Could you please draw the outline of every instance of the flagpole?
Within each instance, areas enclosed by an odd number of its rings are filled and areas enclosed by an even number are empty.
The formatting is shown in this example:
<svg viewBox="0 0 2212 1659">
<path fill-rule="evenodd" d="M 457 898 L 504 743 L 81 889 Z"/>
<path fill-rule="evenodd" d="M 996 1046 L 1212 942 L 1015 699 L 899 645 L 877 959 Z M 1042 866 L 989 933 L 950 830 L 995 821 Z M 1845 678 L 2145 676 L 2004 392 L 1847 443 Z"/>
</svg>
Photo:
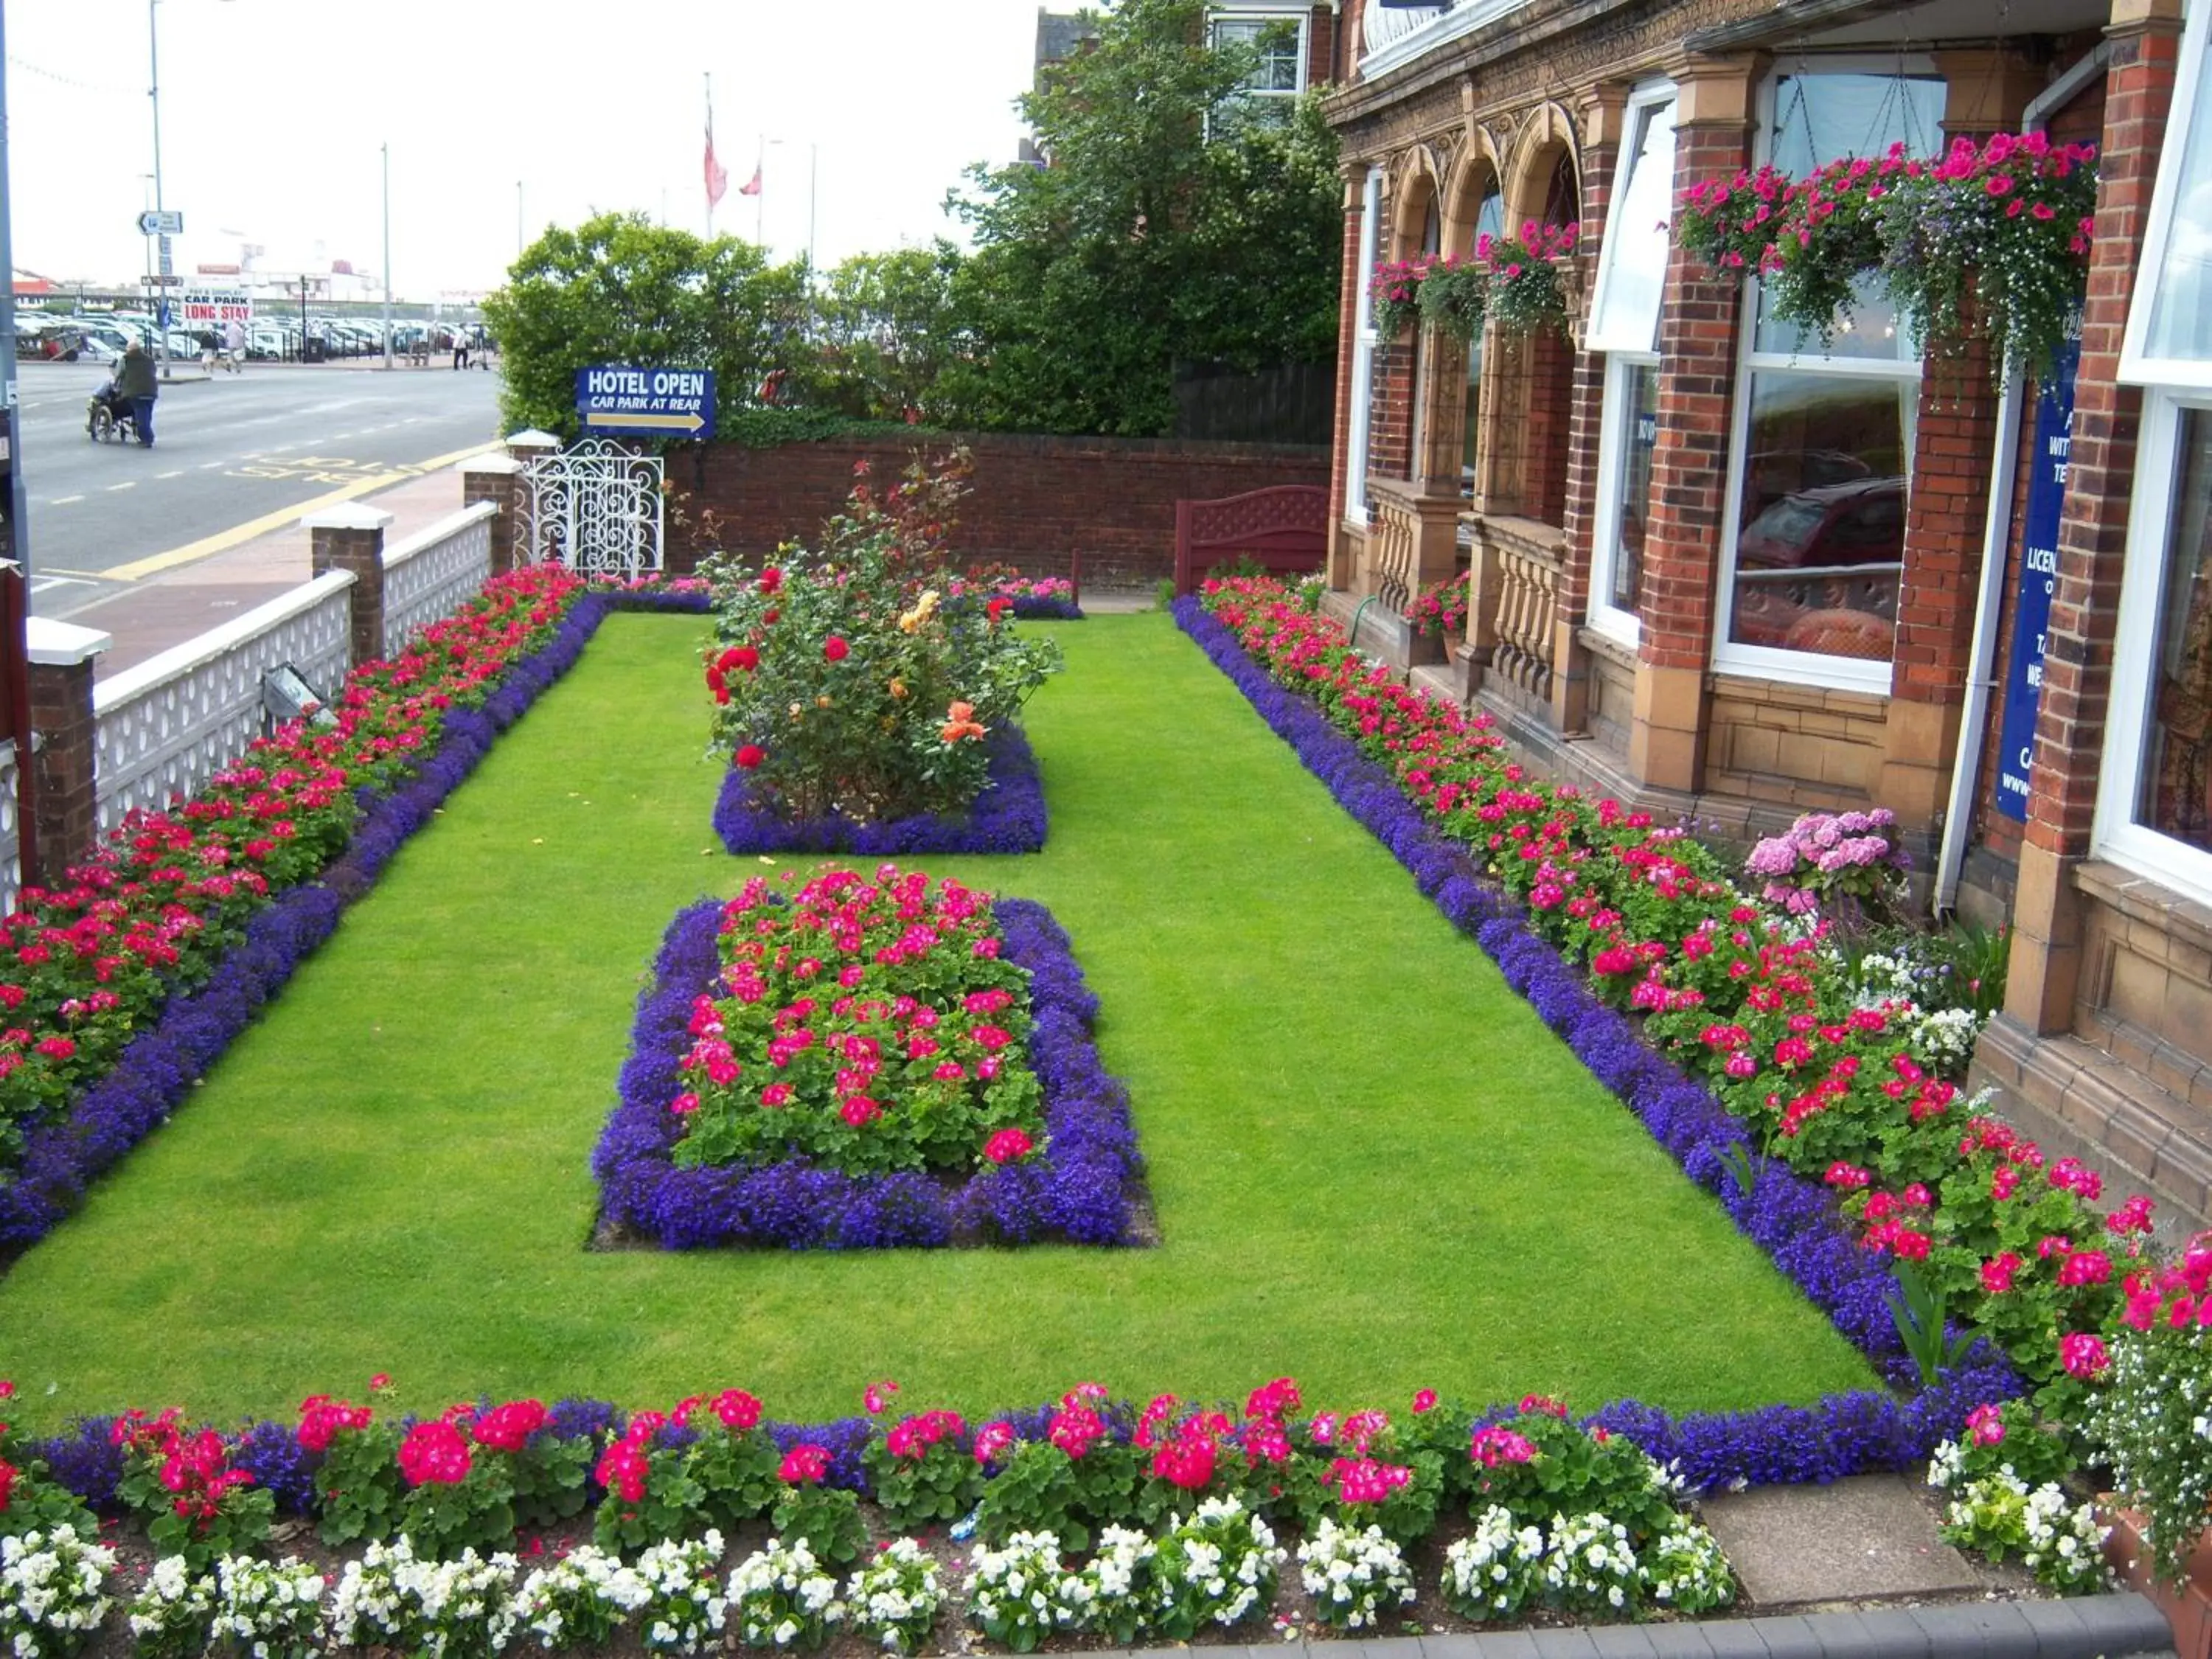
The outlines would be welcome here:
<svg viewBox="0 0 2212 1659">
<path fill-rule="evenodd" d="M 711 72 L 705 72 L 706 122 L 708 153 L 711 159 L 713 149 Z M 707 239 L 711 241 L 714 234 L 714 198 L 709 179 L 707 193 L 706 230 Z"/>
<path fill-rule="evenodd" d="M 764 172 L 765 134 L 763 131 L 759 135 L 757 153 L 757 167 L 754 180 L 758 188 L 755 191 L 757 220 L 756 234 L 756 246 L 764 246 Z"/>
</svg>

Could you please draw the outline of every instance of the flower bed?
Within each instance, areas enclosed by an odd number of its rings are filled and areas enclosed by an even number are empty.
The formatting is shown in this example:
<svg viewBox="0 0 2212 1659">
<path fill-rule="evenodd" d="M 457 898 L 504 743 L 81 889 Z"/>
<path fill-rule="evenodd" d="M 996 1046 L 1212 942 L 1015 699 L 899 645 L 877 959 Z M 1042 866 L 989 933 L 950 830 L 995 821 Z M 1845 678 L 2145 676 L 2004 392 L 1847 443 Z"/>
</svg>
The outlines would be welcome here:
<svg viewBox="0 0 2212 1659">
<path fill-rule="evenodd" d="M 1279 685 L 1197 599 L 1177 603 L 1177 620 L 1354 817 L 1385 842 L 1449 919 L 1475 938 L 1545 1021 L 1640 1118 L 1696 1182 L 1713 1192 L 1733 1218 L 1896 1384 L 1909 1385 L 1921 1372 L 1898 1330 L 1889 1250 L 1860 1246 L 1829 1188 L 1796 1175 L 1782 1158 L 1755 1157 L 1753 1139 L 1721 1098 L 1651 1048 L 1632 1019 L 1607 1001 L 1539 927 L 1546 912 L 1516 914 L 1510 896 L 1487 880 L 1464 844 L 1445 836 L 1409 798 L 1396 775 L 1339 730 L 1310 695 Z M 1969 1407 L 2018 1394 L 2022 1382 L 2005 1359 L 1982 1347 L 1944 1367 L 1911 1399 L 1864 1393 L 1833 1395 L 1810 1410 L 1787 1408 L 1672 1423 L 1632 1401 L 1606 1407 L 1591 1419 L 1628 1432 L 1656 1456 L 1680 1460 L 1694 1485 L 1834 1478 L 1842 1474 L 1910 1466 L 1956 1431 Z M 1382 670 L 1342 651 L 1306 612 L 1272 603 L 1272 584 L 1234 582 L 1214 590 L 1256 601 L 1245 636 L 1279 648 L 1285 678 L 1304 687 L 1347 672 L 1362 687 L 1342 705 L 1355 731 L 1408 750 L 1405 763 L 1434 778 L 1435 746 L 1449 738 L 1497 771 L 1499 787 L 1534 799 L 1538 789 L 1495 755 L 1500 740 L 1455 708 L 1390 685 Z M 1389 707 L 1360 706 L 1370 688 Z"/>
<path fill-rule="evenodd" d="M 2146 1198 L 2100 1210 L 2100 1179 L 2067 1159 L 2046 1169 L 2041 1152 L 1964 1103 L 1934 1055 L 1964 1056 L 1954 1020 L 1923 1015 L 1901 991 L 1866 997 L 1856 973 L 1794 920 L 1736 890 L 1715 856 L 1675 829 L 1535 781 L 1504 760 L 1487 721 L 1391 682 L 1386 671 L 1343 647 L 1340 631 L 1289 604 L 1271 584 L 1214 584 L 1218 621 L 1194 602 L 1177 613 L 1219 662 L 1226 647 L 1249 696 L 1294 698 L 1307 718 L 1374 766 L 1376 787 L 1390 792 L 1391 844 L 1431 834 L 1463 854 L 1527 907 L 1520 927 L 1581 996 L 1644 1016 L 1642 1032 L 1622 1021 L 1619 1040 L 1652 1039 L 1740 1123 L 1741 1151 L 1717 1153 L 1817 1179 L 1835 1198 L 1805 1197 L 1827 1227 L 1861 1226 L 1863 1259 L 1881 1273 L 1905 1262 L 1929 1282 L 1938 1327 L 1946 1311 L 1967 1316 L 2042 1386 L 2050 1408 L 2075 1416 L 2084 1389 L 2106 1364 L 2099 1330 L 2117 1311 L 2121 1279 L 2142 1265 L 2150 1218 Z M 1273 676 L 1243 654 L 1254 649 Z"/>
<path fill-rule="evenodd" d="M 133 812 L 58 894 L 27 889 L 20 909 L 0 924 L 19 972 L 0 991 L 24 1033 L 0 1086 L 1 1158 L 0 1250 L 18 1250 L 42 1237 L 80 1201 L 85 1188 L 161 1122 L 389 860 L 537 696 L 573 664 L 605 612 L 606 602 L 556 567 L 499 576 L 457 614 L 422 631 L 396 659 L 356 668 L 333 703 L 338 723 L 325 731 L 294 723 L 255 744 L 194 800 L 165 813 Z"/>
<path fill-rule="evenodd" d="M 884 821 L 860 823 L 838 812 L 797 820 L 754 805 L 746 773 L 734 769 L 726 775 L 714 812 L 714 827 L 728 851 L 745 854 L 804 850 L 848 853 L 870 857 L 916 854 L 1016 854 L 1042 851 L 1048 831 L 1048 811 L 1038 769 L 1028 740 L 1018 729 L 1000 729 L 984 740 L 988 763 L 985 787 L 968 809 L 958 815 L 920 814 Z"/>
<path fill-rule="evenodd" d="M 1295 1552 L 1310 1622 L 1355 1630 L 1413 1601 L 1420 1589 L 1409 1553 L 1463 1516 L 1478 1523 L 1427 1585 L 1439 1604 L 1473 1623 L 1516 1621 L 1534 1612 L 1606 1620 L 1659 1609 L 1696 1614 L 1733 1600 L 1732 1573 L 1713 1538 L 1680 1507 L 1680 1479 L 1616 1433 L 1574 1425 L 1559 1402 L 1537 1396 L 1480 1413 L 1422 1389 L 1407 1410 L 1309 1411 L 1289 1377 L 1253 1389 L 1241 1407 L 1156 1396 L 1140 1409 L 1088 1382 L 1044 1406 L 975 1424 L 944 1409 L 890 1416 L 895 1382 L 867 1387 L 868 1416 L 814 1427 L 767 1422 L 762 1401 L 740 1389 L 629 1413 L 595 1401 L 463 1403 L 427 1420 L 392 1412 L 380 1376 L 365 1403 L 310 1396 L 294 1425 L 259 1422 L 232 1436 L 186 1429 L 176 1411 L 82 1421 L 70 1434 L 33 1445 L 0 1434 L 0 1542 L 67 1558 L 70 1599 L 40 1598 L 51 1572 L 0 1574 L 0 1626 L 33 1632 L 27 1654 L 64 1653 L 114 1605 L 114 1553 L 91 1546 L 95 1510 L 137 1521 L 161 1557 L 131 1607 L 135 1632 L 195 1654 L 212 1634 L 283 1635 L 297 1646 L 449 1638 L 492 1652 L 524 1625 L 547 1646 L 599 1644 L 635 1620 L 648 1649 L 692 1651 L 723 1624 L 724 1535 L 763 1520 L 775 1535 L 729 1576 L 726 1613 L 745 1646 L 811 1646 L 841 1626 L 909 1652 L 927 1644 L 940 1606 L 1017 1651 L 1055 1634 L 1188 1641 L 1205 1631 L 1267 1626 Z M 297 1516 L 347 1557 L 331 1581 L 295 1560 L 266 1561 L 278 1515 Z M 956 1601 L 916 1533 L 946 1522 L 974 1543 Z M 513 1548 L 538 1528 L 574 1541 L 525 1577 Z"/>
<path fill-rule="evenodd" d="M 956 577 L 946 585 L 948 599 L 980 597 L 987 603 L 995 598 L 1010 602 L 1015 620 L 1053 620 L 1078 621 L 1086 619 L 1079 602 L 1074 582 L 1067 578 L 1026 578 L 1009 574 L 987 580 Z"/>
<path fill-rule="evenodd" d="M 847 873 L 817 878 L 784 907 L 757 880 L 728 905 L 707 901 L 679 913 L 663 941 L 653 985 L 641 998 L 617 1105 L 594 1153 L 605 1235 L 648 1237 L 667 1249 L 739 1244 L 845 1249 L 1060 1238 L 1085 1244 L 1128 1244 L 1142 1238 L 1141 1165 L 1124 1087 L 1103 1070 L 1089 1030 L 1097 1008 L 1059 926 L 1041 905 L 940 888 L 935 913 L 887 866 L 872 887 Z M 908 919 L 888 931 L 879 924 L 895 884 Z M 768 949 L 788 926 L 799 945 Z"/>
</svg>

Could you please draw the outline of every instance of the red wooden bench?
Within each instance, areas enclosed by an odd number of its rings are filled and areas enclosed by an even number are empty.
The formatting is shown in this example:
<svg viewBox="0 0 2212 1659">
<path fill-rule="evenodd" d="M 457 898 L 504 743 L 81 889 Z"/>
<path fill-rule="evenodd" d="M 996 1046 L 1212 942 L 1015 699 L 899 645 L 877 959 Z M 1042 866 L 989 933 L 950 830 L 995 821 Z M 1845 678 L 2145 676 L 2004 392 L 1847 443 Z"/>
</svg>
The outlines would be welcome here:
<svg viewBox="0 0 2212 1659">
<path fill-rule="evenodd" d="M 1292 577 L 1319 572 L 1324 566 L 1327 536 L 1327 489 L 1319 486 L 1281 484 L 1215 500 L 1176 501 L 1175 586 L 1178 595 L 1193 592 L 1208 569 L 1245 555 L 1273 574 Z"/>
</svg>

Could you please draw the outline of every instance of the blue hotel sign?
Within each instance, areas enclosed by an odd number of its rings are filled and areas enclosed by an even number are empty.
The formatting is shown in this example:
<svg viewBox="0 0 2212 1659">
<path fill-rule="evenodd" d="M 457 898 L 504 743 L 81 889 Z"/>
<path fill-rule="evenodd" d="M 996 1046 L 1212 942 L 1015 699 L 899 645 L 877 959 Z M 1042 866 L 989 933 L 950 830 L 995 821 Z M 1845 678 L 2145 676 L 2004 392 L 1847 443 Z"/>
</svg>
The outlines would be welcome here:
<svg viewBox="0 0 2212 1659">
<path fill-rule="evenodd" d="M 714 436 L 715 409 L 714 374 L 711 370 L 680 368 L 611 365 L 580 368 L 575 374 L 575 408 L 588 433 L 665 436 L 702 440 Z"/>
<path fill-rule="evenodd" d="M 2031 474 L 2022 534 L 2022 555 L 2014 604 L 2014 623 L 2004 700 L 1994 805 L 1996 811 L 2021 823 L 2027 819 L 2030 793 L 2030 768 L 2040 697 L 2049 620 L 2057 574 L 2059 526 L 2068 469 L 2079 338 L 2063 347 L 2056 368 L 2038 399 Z"/>
</svg>

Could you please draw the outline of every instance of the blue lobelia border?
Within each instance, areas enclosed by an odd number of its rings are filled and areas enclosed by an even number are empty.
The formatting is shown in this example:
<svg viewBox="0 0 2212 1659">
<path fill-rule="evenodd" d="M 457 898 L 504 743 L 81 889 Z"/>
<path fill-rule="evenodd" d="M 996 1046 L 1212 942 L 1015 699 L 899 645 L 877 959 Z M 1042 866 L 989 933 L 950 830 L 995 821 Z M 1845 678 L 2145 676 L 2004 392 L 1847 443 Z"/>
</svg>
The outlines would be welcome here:
<svg viewBox="0 0 2212 1659">
<path fill-rule="evenodd" d="M 1103 1069 L 1091 1031 L 1097 1008 L 1063 930 L 1044 906 L 1029 901 L 1000 897 L 993 910 L 1005 939 L 1003 957 L 1031 973 L 1030 1065 L 1042 1085 L 1048 1139 L 1039 1158 L 982 1172 L 954 1188 L 918 1172 L 854 1178 L 798 1158 L 750 1170 L 676 1165 L 672 1156 L 682 1124 L 667 1105 L 678 1092 L 693 1000 L 718 983 L 720 900 L 702 900 L 680 911 L 664 936 L 651 987 L 641 995 L 629 1055 L 619 1075 L 618 1097 L 592 1160 L 602 1192 L 602 1220 L 677 1249 L 744 1245 L 830 1249 L 945 1246 L 973 1238 L 1021 1244 L 1053 1237 L 1093 1246 L 1135 1244 L 1141 1159 L 1125 1086 Z"/>
<path fill-rule="evenodd" d="M 1085 621 L 1085 614 L 1076 601 L 1048 597 L 1017 597 L 1013 600 L 1012 616 L 1018 621 Z"/>
<path fill-rule="evenodd" d="M 729 852 L 740 854 L 816 851 L 874 857 L 917 854 L 1020 854 L 1042 851 L 1048 836 L 1048 814 L 1039 769 L 1030 744 L 1019 729 L 1007 727 L 988 738 L 988 765 L 986 786 L 966 814 L 956 817 L 924 814 L 878 823 L 863 823 L 841 814 L 793 821 L 754 809 L 746 799 L 746 775 L 732 767 L 724 779 L 714 812 L 714 828 Z"/>
<path fill-rule="evenodd" d="M 1386 845 L 1445 916 L 1495 959 L 1506 980 L 1678 1162 L 1894 1386 L 1908 1389 L 1918 1379 L 1891 1315 L 1893 1279 L 1881 1257 L 1857 1246 L 1830 1192 L 1776 1160 L 1752 1158 L 1757 1174 L 1747 1191 L 1730 1166 L 1755 1152 L 1746 1130 L 1711 1090 L 1688 1078 L 1643 1041 L 1635 1023 L 1597 998 L 1579 972 L 1522 921 L 1517 906 L 1480 874 L 1463 848 L 1433 829 L 1386 769 L 1367 757 L 1308 700 L 1278 684 L 1194 596 L 1174 604 L 1175 620 L 1347 811 Z M 1941 1439 L 1954 1437 L 1972 1405 L 2020 1395 L 2025 1386 L 2008 1361 L 1982 1341 L 1966 1360 L 1911 1397 L 1869 1390 L 1831 1394 L 1809 1408 L 1776 1405 L 1747 1412 L 1675 1416 L 1632 1400 L 1609 1404 L 1587 1419 L 1631 1437 L 1660 1461 L 1676 1460 L 1695 1488 L 1814 1480 L 1902 1468 L 1926 1458 Z"/>
<path fill-rule="evenodd" d="M 245 923 L 242 940 L 224 954 L 204 984 L 167 1002 L 152 1026 L 131 1042 L 109 1072 L 87 1087 L 64 1116 L 31 1129 L 15 1180 L 0 1188 L 0 1261 L 37 1242 L 76 1208 L 91 1182 L 118 1162 L 168 1116 L 309 955 L 335 931 L 344 908 L 368 892 L 404 842 L 429 822 L 437 806 L 471 773 L 501 733 L 574 664 L 612 606 L 604 595 L 586 593 L 577 599 L 544 647 L 509 666 L 479 708 L 449 712 L 437 747 L 405 781 L 381 793 L 362 793 L 364 812 L 344 850 L 313 880 L 285 890 Z"/>
</svg>

